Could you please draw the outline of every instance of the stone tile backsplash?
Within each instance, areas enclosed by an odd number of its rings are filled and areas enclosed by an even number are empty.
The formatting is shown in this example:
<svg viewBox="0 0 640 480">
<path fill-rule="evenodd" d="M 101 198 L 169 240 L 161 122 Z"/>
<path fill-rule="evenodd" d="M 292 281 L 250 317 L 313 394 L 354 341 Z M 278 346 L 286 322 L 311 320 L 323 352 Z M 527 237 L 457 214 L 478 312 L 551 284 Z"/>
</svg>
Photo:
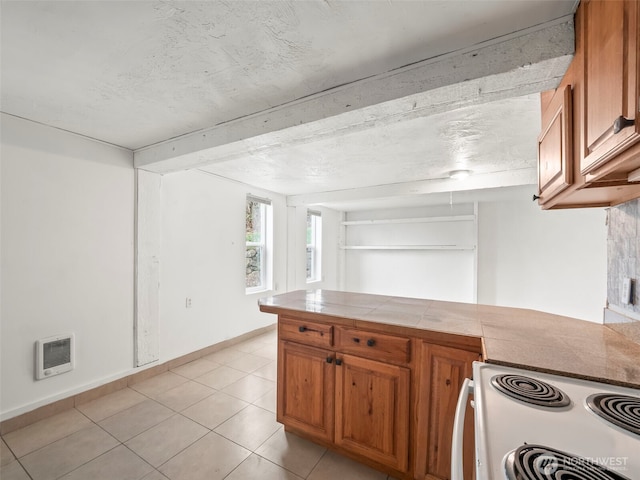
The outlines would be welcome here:
<svg viewBox="0 0 640 480">
<path fill-rule="evenodd" d="M 607 291 L 608 309 L 605 313 L 605 323 L 612 328 L 640 343 L 640 198 L 609 209 L 607 255 Z M 625 277 L 633 279 L 634 284 L 633 303 L 628 305 L 623 304 L 621 299 L 622 287 L 622 281 Z"/>
</svg>

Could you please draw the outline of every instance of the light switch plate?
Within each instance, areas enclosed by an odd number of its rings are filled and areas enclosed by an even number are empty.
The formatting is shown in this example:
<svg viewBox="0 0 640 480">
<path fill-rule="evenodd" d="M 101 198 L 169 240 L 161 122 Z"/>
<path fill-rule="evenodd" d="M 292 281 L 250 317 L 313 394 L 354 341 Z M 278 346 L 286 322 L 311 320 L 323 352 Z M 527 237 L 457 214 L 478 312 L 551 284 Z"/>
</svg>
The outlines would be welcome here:
<svg viewBox="0 0 640 480">
<path fill-rule="evenodd" d="M 623 305 L 628 305 L 632 303 L 632 278 L 623 278 L 621 288 L 621 301 Z"/>
</svg>

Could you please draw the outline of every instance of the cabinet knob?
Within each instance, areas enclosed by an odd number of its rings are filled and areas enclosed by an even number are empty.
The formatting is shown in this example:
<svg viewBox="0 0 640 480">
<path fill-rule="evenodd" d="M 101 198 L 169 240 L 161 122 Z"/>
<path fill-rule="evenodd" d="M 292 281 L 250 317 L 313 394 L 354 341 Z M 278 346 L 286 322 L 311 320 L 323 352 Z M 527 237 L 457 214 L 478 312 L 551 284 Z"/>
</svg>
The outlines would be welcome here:
<svg viewBox="0 0 640 480">
<path fill-rule="evenodd" d="M 367 346 L 372 347 L 375 345 L 375 340 L 373 339 L 368 339 L 367 342 Z"/>
<path fill-rule="evenodd" d="M 335 361 L 335 364 L 338 366 L 342 365 L 343 362 L 342 359 L 338 359 L 338 357 Z"/>
<path fill-rule="evenodd" d="M 298 330 L 300 331 L 298 332 L 305 332 L 307 329 L 308 328 L 304 326 L 300 326 Z"/>
<path fill-rule="evenodd" d="M 633 119 L 628 119 L 623 116 L 620 116 L 614 121 L 613 126 L 613 133 L 616 134 L 623 130 L 624 128 L 635 125 L 635 120 Z"/>
<path fill-rule="evenodd" d="M 535 194 L 533 194 L 532 200 L 535 201 L 541 198 L 542 197 Z"/>
<path fill-rule="evenodd" d="M 333 358 L 330 356 L 329 356 L 326 358 L 326 362 L 330 364 L 333 362 Z"/>
</svg>

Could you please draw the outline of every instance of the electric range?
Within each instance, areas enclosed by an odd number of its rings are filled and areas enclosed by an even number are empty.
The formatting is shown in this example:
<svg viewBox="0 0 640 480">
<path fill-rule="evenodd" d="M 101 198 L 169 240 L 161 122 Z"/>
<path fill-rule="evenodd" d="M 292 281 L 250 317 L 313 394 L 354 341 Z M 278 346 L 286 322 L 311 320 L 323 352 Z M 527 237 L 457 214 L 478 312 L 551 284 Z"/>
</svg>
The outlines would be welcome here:
<svg viewBox="0 0 640 480">
<path fill-rule="evenodd" d="M 461 392 L 454 430 L 454 444 L 452 450 L 452 480 L 462 480 L 461 459 L 462 423 L 467 396 L 471 393 L 475 420 L 476 480 L 597 480 L 640 480 L 640 390 L 528 370 L 474 362 L 473 369 L 473 380 L 467 380 Z"/>
</svg>

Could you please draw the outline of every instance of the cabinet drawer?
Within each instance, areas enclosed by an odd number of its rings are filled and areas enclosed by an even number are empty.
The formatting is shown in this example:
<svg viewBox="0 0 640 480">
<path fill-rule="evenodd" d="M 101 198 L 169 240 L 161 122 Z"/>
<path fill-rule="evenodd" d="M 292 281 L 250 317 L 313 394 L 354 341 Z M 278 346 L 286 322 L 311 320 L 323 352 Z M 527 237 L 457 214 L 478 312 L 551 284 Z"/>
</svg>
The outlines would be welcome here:
<svg viewBox="0 0 640 480">
<path fill-rule="evenodd" d="M 331 347 L 333 338 L 333 326 L 285 317 L 280 317 L 278 322 L 279 334 L 279 338 L 285 340 L 289 340 L 308 345 L 312 345 L 322 347 Z"/>
<path fill-rule="evenodd" d="M 334 342 L 336 350 L 342 352 L 349 353 L 381 361 L 385 361 L 395 363 L 408 363 L 410 360 L 410 339 L 406 338 L 358 329 L 343 327 L 336 327 L 334 334 Z"/>
</svg>

